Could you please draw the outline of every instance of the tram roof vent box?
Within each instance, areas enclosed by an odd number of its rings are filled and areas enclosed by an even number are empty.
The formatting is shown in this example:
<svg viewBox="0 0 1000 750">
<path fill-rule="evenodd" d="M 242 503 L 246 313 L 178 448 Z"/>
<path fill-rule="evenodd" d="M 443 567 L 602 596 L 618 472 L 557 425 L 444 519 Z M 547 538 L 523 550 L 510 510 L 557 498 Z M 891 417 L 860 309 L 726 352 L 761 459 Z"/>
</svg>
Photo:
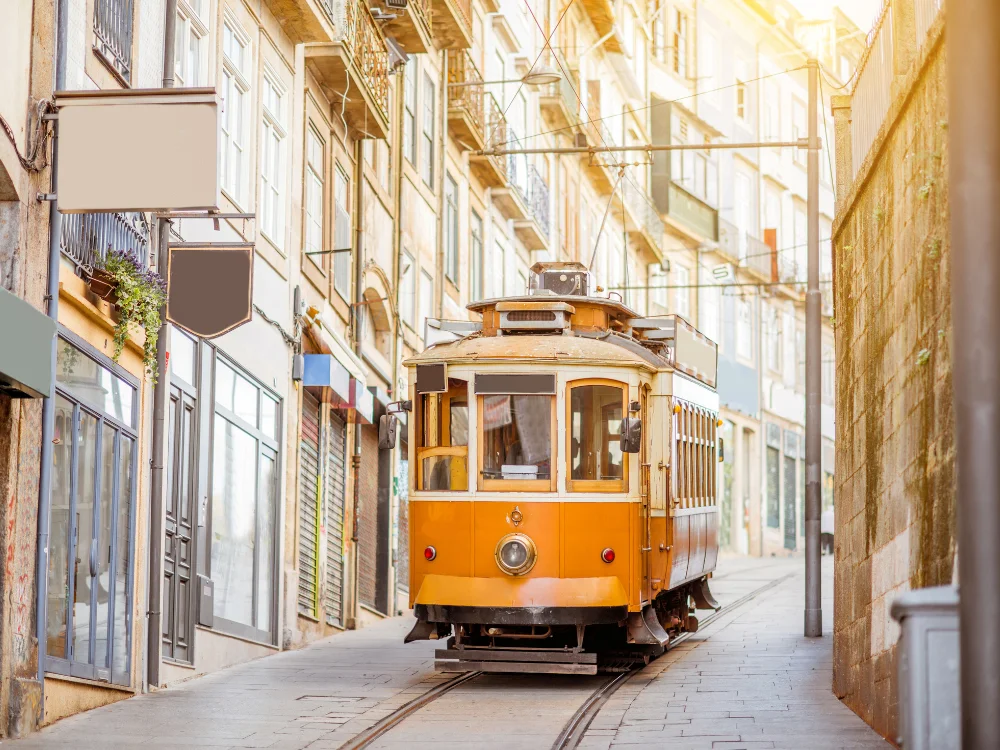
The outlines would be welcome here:
<svg viewBox="0 0 1000 750">
<path fill-rule="evenodd" d="M 525 332 L 532 333 L 561 332 L 570 328 L 570 317 L 576 309 L 568 303 L 554 300 L 547 301 L 539 300 L 537 301 L 505 301 L 496 303 L 496 310 L 500 317 L 499 329 L 503 332 Z"/>
<path fill-rule="evenodd" d="M 540 295 L 549 294 L 559 296 L 588 296 L 590 291 L 590 273 L 586 266 L 578 262 L 537 262 L 530 268 L 529 295 Z"/>
</svg>

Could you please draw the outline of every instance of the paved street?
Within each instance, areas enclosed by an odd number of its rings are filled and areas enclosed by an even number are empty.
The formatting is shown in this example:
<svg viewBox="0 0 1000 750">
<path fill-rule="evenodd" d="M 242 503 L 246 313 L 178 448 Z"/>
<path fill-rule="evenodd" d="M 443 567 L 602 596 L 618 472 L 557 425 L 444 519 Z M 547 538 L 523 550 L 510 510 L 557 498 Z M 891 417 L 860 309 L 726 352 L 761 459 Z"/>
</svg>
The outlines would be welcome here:
<svg viewBox="0 0 1000 750">
<path fill-rule="evenodd" d="M 603 708 L 583 741 L 586 748 L 668 745 L 672 748 L 875 748 L 888 746 L 830 693 L 831 638 L 808 641 L 802 637 L 802 560 L 725 558 L 712 588 L 725 605 L 773 580 L 781 583 L 714 623 L 633 678 Z M 331 750 L 444 678 L 432 671 L 433 642 L 401 644 L 411 620 L 396 617 L 365 630 L 345 633 L 296 652 L 286 652 L 64 720 L 26 740 L 7 743 L 17 748 L 78 748 L 203 747 Z M 425 707 L 378 740 L 374 747 L 502 747 L 547 748 L 599 678 L 520 676 L 485 676 L 457 689 Z M 826 557 L 824 611 L 827 629 L 832 617 L 830 560 Z"/>
</svg>

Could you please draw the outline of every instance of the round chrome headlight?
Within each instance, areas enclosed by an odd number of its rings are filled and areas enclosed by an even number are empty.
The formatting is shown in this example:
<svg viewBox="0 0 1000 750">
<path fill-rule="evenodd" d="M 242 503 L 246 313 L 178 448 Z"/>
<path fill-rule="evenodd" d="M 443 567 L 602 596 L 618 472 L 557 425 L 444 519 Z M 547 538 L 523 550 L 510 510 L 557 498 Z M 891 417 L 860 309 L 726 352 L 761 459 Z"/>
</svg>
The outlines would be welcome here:
<svg viewBox="0 0 1000 750">
<path fill-rule="evenodd" d="M 512 576 L 524 575 L 532 569 L 535 563 L 537 555 L 535 544 L 528 536 L 518 533 L 513 533 L 505 536 L 500 539 L 496 547 L 495 554 L 497 565 L 504 572 Z"/>
</svg>

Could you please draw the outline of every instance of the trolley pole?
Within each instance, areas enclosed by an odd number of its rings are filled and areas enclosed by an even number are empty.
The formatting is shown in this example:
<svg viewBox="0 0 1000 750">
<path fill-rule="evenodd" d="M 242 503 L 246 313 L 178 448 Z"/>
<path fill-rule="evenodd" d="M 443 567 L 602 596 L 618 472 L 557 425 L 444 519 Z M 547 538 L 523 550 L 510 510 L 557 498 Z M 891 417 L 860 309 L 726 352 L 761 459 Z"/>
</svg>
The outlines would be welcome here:
<svg viewBox="0 0 1000 750">
<path fill-rule="evenodd" d="M 995 209 L 1000 201 L 1000 133 L 995 125 L 1000 117 L 1000 99 L 985 93 L 1000 87 L 1000 51 L 995 42 L 1000 30 L 1000 5 L 993 0 L 964 0 L 946 4 L 950 218 L 953 380 L 955 414 L 959 575 L 959 604 L 962 747 L 971 750 L 995 748 L 1000 740 L 1000 491 L 1000 346 L 998 338 L 1000 271 L 1000 216 Z"/>
<path fill-rule="evenodd" d="M 821 294 L 819 287 L 819 163 L 818 118 L 818 87 L 819 65 L 815 58 L 807 61 L 808 81 L 808 131 L 807 174 L 808 191 L 806 327 L 806 455 L 805 512 L 805 593 L 804 636 L 819 638 L 822 634 L 820 522 L 821 510 L 821 455 L 822 451 L 821 362 L 822 353 Z"/>
</svg>

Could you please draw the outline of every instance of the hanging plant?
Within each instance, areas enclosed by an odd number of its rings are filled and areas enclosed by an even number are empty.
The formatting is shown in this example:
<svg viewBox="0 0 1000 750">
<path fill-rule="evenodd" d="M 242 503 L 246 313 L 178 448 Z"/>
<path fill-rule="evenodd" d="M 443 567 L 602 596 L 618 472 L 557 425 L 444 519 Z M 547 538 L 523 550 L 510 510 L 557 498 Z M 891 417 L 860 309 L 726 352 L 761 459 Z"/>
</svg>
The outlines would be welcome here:
<svg viewBox="0 0 1000 750">
<path fill-rule="evenodd" d="M 146 268 L 132 253 L 110 249 L 95 270 L 94 279 L 111 284 L 114 304 L 118 312 L 118 320 L 115 327 L 113 360 L 117 362 L 133 326 L 141 327 L 145 333 L 143 348 L 143 364 L 151 374 L 154 385 L 158 376 L 156 365 L 156 347 L 159 330 L 161 326 L 160 308 L 166 302 L 166 284 L 154 270 Z"/>
</svg>

